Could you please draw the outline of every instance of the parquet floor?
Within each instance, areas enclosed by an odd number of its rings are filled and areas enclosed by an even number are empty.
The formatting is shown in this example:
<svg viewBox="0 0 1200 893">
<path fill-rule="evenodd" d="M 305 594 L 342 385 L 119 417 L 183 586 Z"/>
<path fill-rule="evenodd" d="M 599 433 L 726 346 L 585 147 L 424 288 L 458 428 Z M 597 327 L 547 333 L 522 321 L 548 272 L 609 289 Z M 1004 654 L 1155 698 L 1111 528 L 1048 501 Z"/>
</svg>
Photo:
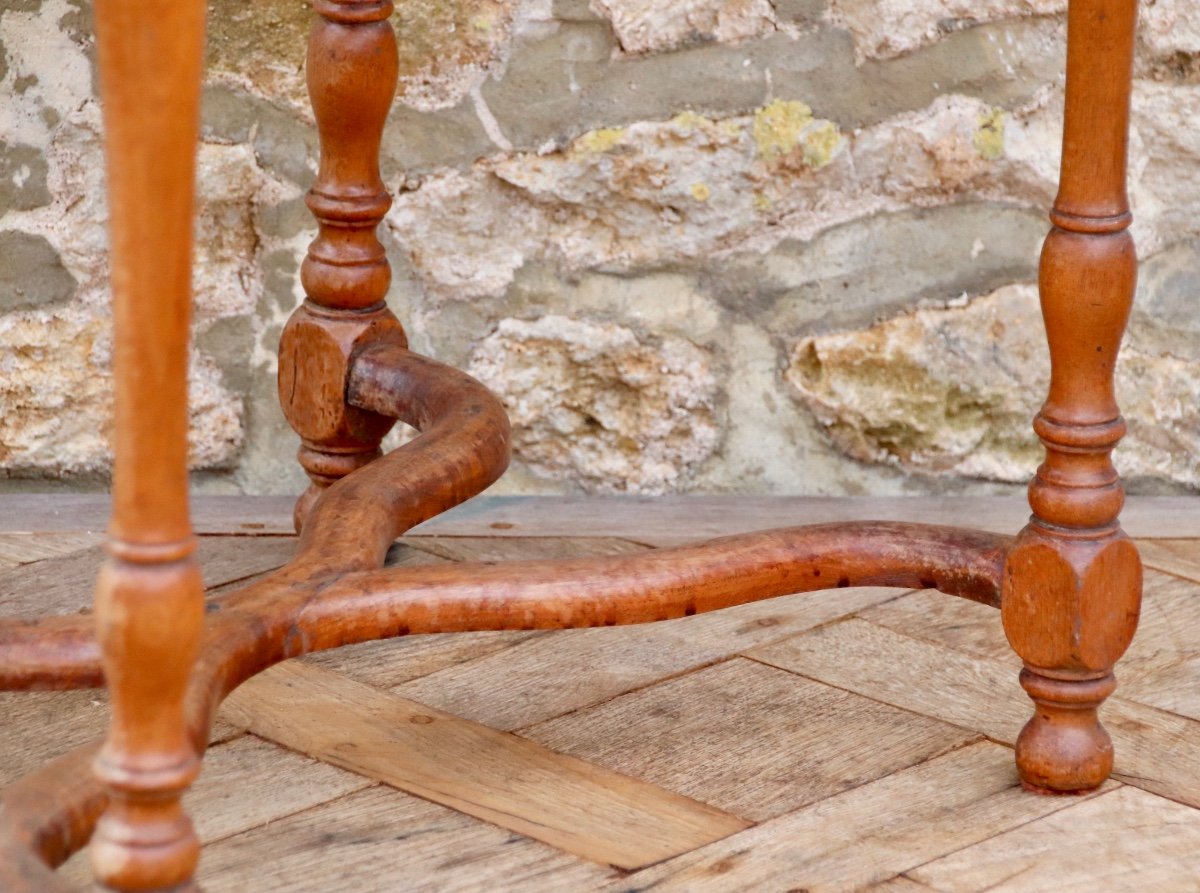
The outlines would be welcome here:
<svg viewBox="0 0 1200 893">
<path fill-rule="evenodd" d="M 1057 798 L 1026 794 L 1017 787 L 1010 746 L 1030 711 L 995 610 L 935 593 L 853 588 L 786 598 L 652 626 L 422 637 L 358 646 L 288 662 L 249 682 L 228 700 L 189 805 L 206 846 L 200 874 L 206 893 L 333 891 L 877 891 L 881 893 L 1200 892 L 1200 499 L 1133 500 L 1125 519 L 1148 564 L 1142 627 L 1120 670 L 1121 687 L 1103 713 L 1118 749 L 1116 778 L 1092 796 Z M 848 517 L 896 517 L 1014 531 L 1027 512 L 1016 500 L 825 500 L 779 499 L 603 500 L 485 499 L 422 527 L 392 548 L 392 564 L 628 553 L 739 530 Z M 105 505 L 91 497 L 8 497 L 0 524 L 0 614 L 60 613 L 86 607 L 98 562 Z M 290 556 L 288 500 L 206 499 L 196 505 L 206 582 L 217 590 L 270 570 Z M 106 712 L 102 692 L 0 694 L 0 785 L 103 731 Z M 86 863 L 78 855 L 61 870 L 85 887 Z"/>
</svg>

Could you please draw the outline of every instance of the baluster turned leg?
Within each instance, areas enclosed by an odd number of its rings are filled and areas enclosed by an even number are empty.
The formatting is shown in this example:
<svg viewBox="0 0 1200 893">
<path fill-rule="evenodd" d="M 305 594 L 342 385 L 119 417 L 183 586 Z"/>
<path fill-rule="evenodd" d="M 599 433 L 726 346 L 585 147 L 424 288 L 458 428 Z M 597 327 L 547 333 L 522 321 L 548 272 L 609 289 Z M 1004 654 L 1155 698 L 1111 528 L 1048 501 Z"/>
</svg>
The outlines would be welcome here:
<svg viewBox="0 0 1200 893">
<path fill-rule="evenodd" d="M 1051 791 L 1087 790 L 1101 784 L 1112 770 L 1112 743 L 1096 711 L 1115 686 L 1112 667 L 1128 646 L 1137 624 L 1141 594 L 1141 566 L 1135 547 L 1118 526 L 1124 496 L 1110 454 L 1126 430 L 1114 397 L 1113 373 L 1134 290 L 1137 267 L 1125 187 L 1126 151 L 1136 0 L 1071 0 L 1068 21 L 1068 69 L 1061 182 L 1041 263 L 1040 288 L 1052 362 L 1050 393 L 1034 425 L 1047 453 L 1028 492 L 1034 515 L 1007 558 L 1003 595 L 1003 619 L 1008 638 L 1025 663 L 1020 681 L 1035 703 L 1035 713 L 1017 740 L 1018 769 L 1026 786 Z"/>
<path fill-rule="evenodd" d="M 398 71 L 397 45 L 389 20 L 393 7 L 391 0 L 314 0 L 316 18 L 308 48 L 308 84 L 321 142 L 320 172 L 306 202 L 319 222 L 319 231 L 302 266 L 301 279 L 307 298 L 286 325 L 280 344 L 279 396 L 286 418 L 302 440 L 298 458 L 313 483 L 297 503 L 295 515 L 298 530 L 319 494 L 337 480 L 379 456 L 379 443 L 394 421 L 345 404 L 345 389 L 350 358 L 356 345 L 369 336 L 388 335 L 404 341 L 403 329 L 384 303 L 392 275 L 375 229 L 392 203 L 380 176 L 378 158 L 383 129 L 396 87 Z"/>
<path fill-rule="evenodd" d="M 110 802 L 94 833 L 90 857 L 99 884 L 114 891 L 190 890 L 199 845 L 179 798 L 198 772 L 199 760 L 184 729 L 183 696 L 198 648 L 203 615 L 203 592 L 188 515 L 187 434 L 187 384 L 194 179 L 204 35 L 205 0 L 98 0 L 95 6 L 101 84 L 104 101 L 110 206 L 116 395 L 115 459 L 108 561 L 100 574 L 96 595 L 96 623 L 112 705 L 112 718 L 107 740 L 95 763 L 95 773 L 108 790 Z"/>
</svg>

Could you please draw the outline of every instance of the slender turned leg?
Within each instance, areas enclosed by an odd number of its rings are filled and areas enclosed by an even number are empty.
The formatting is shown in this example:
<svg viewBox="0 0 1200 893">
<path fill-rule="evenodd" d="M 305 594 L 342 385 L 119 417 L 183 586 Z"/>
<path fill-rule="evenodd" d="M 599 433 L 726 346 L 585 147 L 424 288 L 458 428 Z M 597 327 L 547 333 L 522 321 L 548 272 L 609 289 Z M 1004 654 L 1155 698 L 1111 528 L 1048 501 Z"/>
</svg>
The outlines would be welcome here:
<svg viewBox="0 0 1200 893">
<path fill-rule="evenodd" d="M 1088 790 L 1101 784 L 1112 771 L 1112 743 L 1096 711 L 1116 685 L 1111 668 L 1127 647 L 1137 625 L 1141 593 L 1141 565 L 1135 548 L 1117 521 L 1124 497 L 1110 454 L 1126 429 L 1114 398 L 1113 373 L 1134 290 L 1136 265 L 1125 186 L 1126 146 L 1136 0 L 1071 0 L 1068 21 L 1068 70 L 1061 182 L 1041 263 L 1040 288 L 1052 362 L 1050 393 L 1034 425 L 1047 453 L 1028 492 L 1034 516 L 1007 556 L 1001 609 L 1008 639 L 1025 663 L 1020 682 L 1036 704 L 1034 715 L 1017 739 L 1017 764 L 1026 787 L 1057 792 Z"/>
<path fill-rule="evenodd" d="M 405 343 L 403 329 L 384 303 L 391 276 L 385 252 L 376 235 L 376 227 L 392 203 L 380 177 L 378 157 L 384 124 L 395 92 L 398 72 L 397 42 L 388 19 L 394 6 L 390 0 L 313 0 L 317 16 L 308 50 L 308 85 L 320 136 L 321 152 L 319 174 L 306 202 L 319 222 L 319 232 L 302 266 L 301 280 L 308 298 L 286 325 L 280 343 L 279 394 L 285 416 L 302 441 L 298 459 L 313 482 L 297 503 L 295 517 L 298 530 L 319 494 L 337 480 L 378 457 L 380 442 L 394 421 L 345 404 L 346 375 L 355 345 L 385 333 Z"/>
<path fill-rule="evenodd" d="M 116 891 L 190 890 L 199 845 L 179 798 L 198 772 L 199 760 L 185 732 L 183 695 L 197 652 L 203 616 L 203 587 L 194 559 L 187 500 L 187 378 L 194 181 L 204 34 L 205 0 L 97 0 L 95 7 L 102 93 L 104 100 L 110 206 L 116 395 L 115 459 L 108 561 L 101 572 L 96 593 L 96 624 L 113 707 L 108 738 L 94 764 L 97 777 L 106 786 L 111 800 L 94 833 L 91 858 L 94 873 L 101 886 Z"/>
</svg>

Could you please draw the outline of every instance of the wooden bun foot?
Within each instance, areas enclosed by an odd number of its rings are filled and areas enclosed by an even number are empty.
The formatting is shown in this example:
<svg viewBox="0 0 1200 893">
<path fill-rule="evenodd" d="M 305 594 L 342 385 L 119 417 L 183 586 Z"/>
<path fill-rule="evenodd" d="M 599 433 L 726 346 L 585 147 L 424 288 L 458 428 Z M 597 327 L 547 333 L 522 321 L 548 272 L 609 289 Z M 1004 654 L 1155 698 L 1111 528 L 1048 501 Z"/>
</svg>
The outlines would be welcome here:
<svg viewBox="0 0 1200 893">
<path fill-rule="evenodd" d="M 1021 731 L 1016 743 L 1017 766 L 1024 787 L 1035 792 L 1053 794 L 1083 793 L 1099 787 L 1111 774 L 1113 766 L 1113 748 L 1111 738 L 1099 721 L 1098 708 L 1116 687 L 1112 674 L 1100 678 L 1077 681 L 1049 678 L 1027 668 L 1021 672 L 1020 682 L 1036 704 L 1035 714 Z"/>
<path fill-rule="evenodd" d="M 168 818 L 147 822 L 138 803 L 113 803 L 97 825 L 90 847 L 92 868 L 100 889 L 120 892 L 149 890 L 179 893 L 199 890 L 191 877 L 198 863 L 200 845 L 190 820 L 176 802 Z"/>
</svg>

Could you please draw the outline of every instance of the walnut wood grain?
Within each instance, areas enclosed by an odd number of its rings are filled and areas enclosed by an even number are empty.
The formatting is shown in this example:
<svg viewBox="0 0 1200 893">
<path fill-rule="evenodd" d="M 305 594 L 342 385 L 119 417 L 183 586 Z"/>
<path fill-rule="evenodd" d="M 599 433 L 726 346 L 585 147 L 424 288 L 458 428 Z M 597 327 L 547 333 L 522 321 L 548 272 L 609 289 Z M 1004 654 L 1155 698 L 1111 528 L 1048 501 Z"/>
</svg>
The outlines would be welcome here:
<svg viewBox="0 0 1200 893">
<path fill-rule="evenodd" d="M 189 889 L 200 846 L 179 799 L 200 769 L 199 754 L 187 735 L 183 699 L 202 634 L 203 591 L 188 514 L 187 373 L 191 294 L 191 253 L 196 146 L 199 134 L 199 99 L 203 57 L 205 4 L 200 0 L 102 0 L 95 9 L 100 80 L 103 94 L 111 242 L 116 396 L 112 515 L 108 544 L 110 556 L 97 581 L 95 622 L 112 712 L 108 735 L 94 762 L 94 772 L 106 790 L 108 804 L 95 829 L 91 849 L 92 869 L 100 886 L 116 891 Z M 170 64 L 163 64 L 163 33 L 171 34 Z"/>
<path fill-rule="evenodd" d="M 392 273 L 375 229 L 392 203 L 380 176 L 378 158 L 383 129 L 398 81 L 398 51 L 389 18 L 394 5 L 388 0 L 317 0 L 308 50 L 307 78 L 320 140 L 320 168 L 306 201 L 320 228 L 301 267 L 301 280 L 307 299 L 286 324 L 279 347 L 279 395 L 284 414 L 302 441 L 297 457 L 313 483 L 295 506 L 295 526 L 299 530 L 317 498 L 333 483 L 380 456 L 379 443 L 394 423 L 393 419 L 356 408 L 344 399 L 348 368 L 357 345 L 386 335 L 406 345 L 405 331 L 384 303 Z"/>
<path fill-rule="evenodd" d="M 1131 308 L 1137 267 L 1125 186 L 1126 155 L 1136 0 L 1072 0 L 1068 18 L 1068 69 L 1060 188 L 1051 216 L 1054 226 L 1043 247 L 1039 284 L 1051 358 L 1050 394 L 1033 424 L 1047 454 L 1028 491 L 1033 520 L 1019 535 L 1006 561 L 1002 614 L 1007 637 L 1025 663 L 1020 680 L 1037 707 L 1017 742 L 1017 762 L 1024 784 L 1039 790 L 1072 791 L 1097 787 L 1112 773 L 1113 748 L 1096 710 L 1116 686 L 1112 667 L 1131 642 L 1138 620 L 1143 576 L 1137 550 L 1117 521 L 1125 497 L 1110 455 L 1126 429 L 1115 400 L 1113 375 L 1122 336 Z"/>
</svg>

